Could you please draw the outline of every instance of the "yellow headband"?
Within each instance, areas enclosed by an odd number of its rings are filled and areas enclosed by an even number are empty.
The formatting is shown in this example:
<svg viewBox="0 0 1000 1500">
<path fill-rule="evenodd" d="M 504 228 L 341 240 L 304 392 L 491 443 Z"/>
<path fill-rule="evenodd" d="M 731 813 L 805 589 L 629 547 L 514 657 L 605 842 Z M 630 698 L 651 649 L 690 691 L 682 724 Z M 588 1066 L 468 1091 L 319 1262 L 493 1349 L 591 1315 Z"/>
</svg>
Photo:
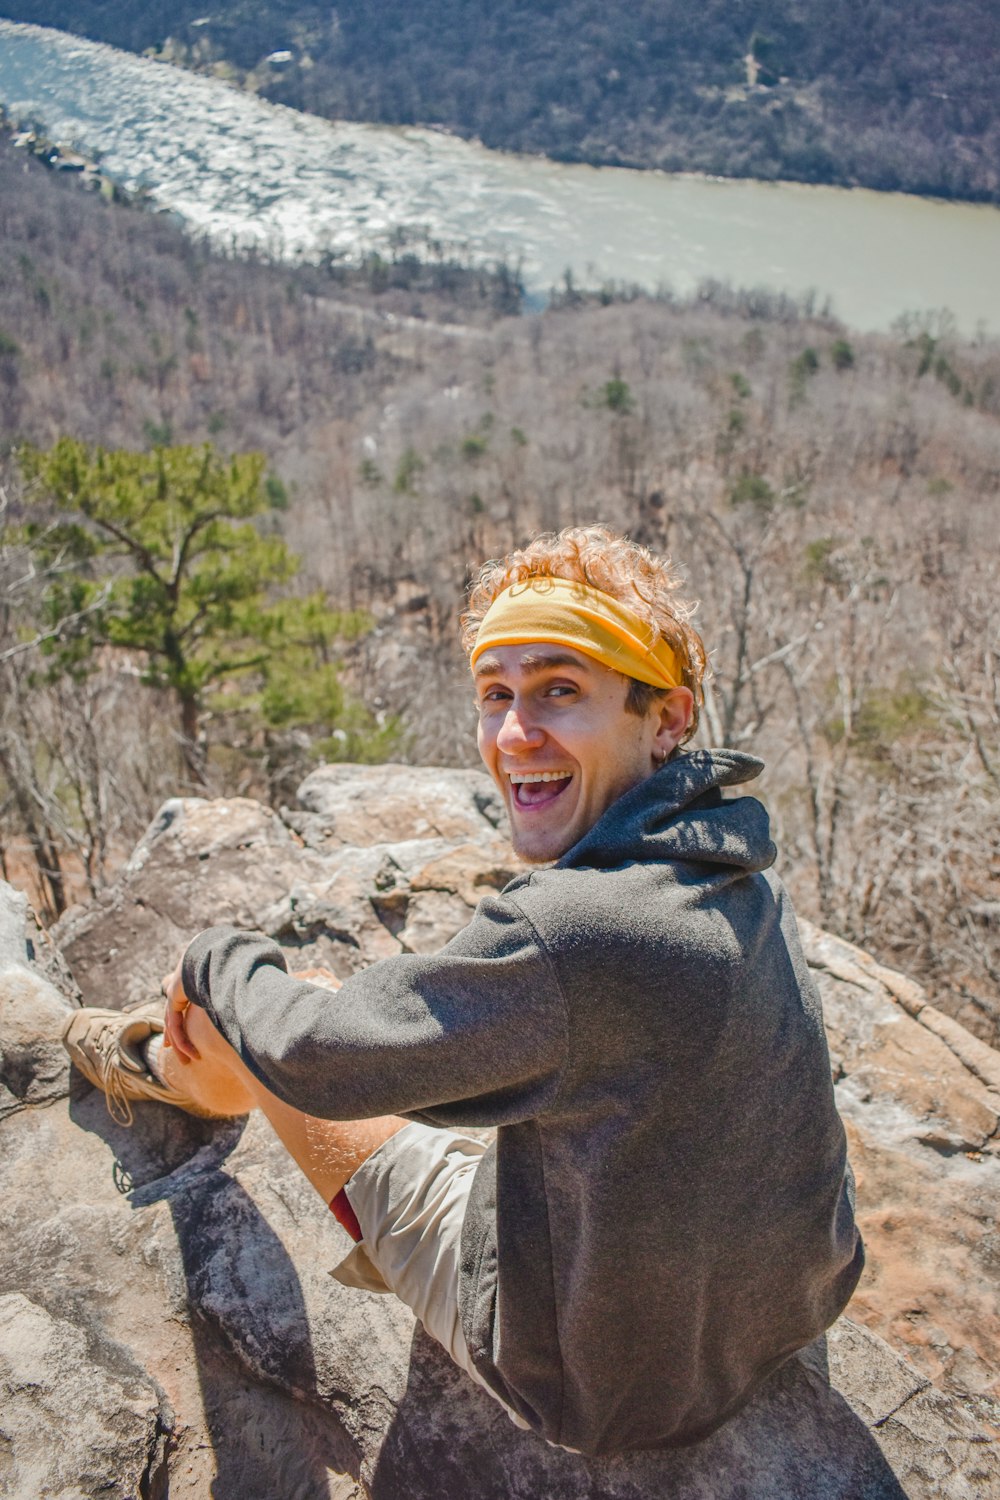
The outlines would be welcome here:
<svg viewBox="0 0 1000 1500">
<path fill-rule="evenodd" d="M 629 677 L 660 688 L 673 689 L 683 683 L 682 662 L 677 652 L 630 608 L 605 593 L 587 585 L 558 577 L 534 577 L 506 588 L 493 602 L 482 621 L 470 659 L 472 668 L 488 648 L 544 642 L 567 646 Z"/>
</svg>

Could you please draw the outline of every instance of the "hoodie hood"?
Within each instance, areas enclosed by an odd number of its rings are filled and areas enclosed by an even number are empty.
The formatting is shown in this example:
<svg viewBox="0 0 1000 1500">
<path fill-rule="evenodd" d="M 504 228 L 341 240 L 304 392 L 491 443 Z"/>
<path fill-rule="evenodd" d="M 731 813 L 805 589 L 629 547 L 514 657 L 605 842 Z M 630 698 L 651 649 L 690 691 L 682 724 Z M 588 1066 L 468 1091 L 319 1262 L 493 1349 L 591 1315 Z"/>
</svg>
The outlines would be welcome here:
<svg viewBox="0 0 1000 1500">
<path fill-rule="evenodd" d="M 773 863 L 777 852 L 770 835 L 768 814 L 760 802 L 751 796 L 723 800 L 722 789 L 755 779 L 763 769 L 763 761 L 744 753 L 730 750 L 700 750 L 676 756 L 614 803 L 590 830 L 557 863 L 555 868 L 613 868 L 632 861 L 688 861 L 700 864 L 728 866 L 750 872 L 766 869 Z"/>
</svg>

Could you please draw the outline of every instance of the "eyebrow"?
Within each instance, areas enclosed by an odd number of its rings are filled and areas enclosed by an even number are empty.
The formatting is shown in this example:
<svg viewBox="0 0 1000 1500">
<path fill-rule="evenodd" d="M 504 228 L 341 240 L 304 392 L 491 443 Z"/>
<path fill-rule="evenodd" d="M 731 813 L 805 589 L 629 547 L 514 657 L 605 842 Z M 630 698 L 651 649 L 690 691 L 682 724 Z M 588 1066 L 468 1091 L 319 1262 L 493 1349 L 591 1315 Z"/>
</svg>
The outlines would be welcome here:
<svg viewBox="0 0 1000 1500">
<path fill-rule="evenodd" d="M 519 666 L 522 671 L 532 674 L 559 667 L 567 667 L 589 673 L 590 668 L 585 659 L 578 655 L 565 652 L 554 651 L 544 653 L 530 652 L 520 657 Z M 504 672 L 498 658 L 484 657 L 479 660 L 474 672 L 475 679 L 491 676 L 502 676 Z"/>
</svg>

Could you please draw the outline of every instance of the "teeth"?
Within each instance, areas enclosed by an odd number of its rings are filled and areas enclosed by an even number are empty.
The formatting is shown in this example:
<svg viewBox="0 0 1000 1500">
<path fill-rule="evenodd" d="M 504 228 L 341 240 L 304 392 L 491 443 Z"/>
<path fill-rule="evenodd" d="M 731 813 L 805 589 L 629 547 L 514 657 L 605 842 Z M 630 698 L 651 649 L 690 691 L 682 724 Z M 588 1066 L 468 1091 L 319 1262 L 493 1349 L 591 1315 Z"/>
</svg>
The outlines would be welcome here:
<svg viewBox="0 0 1000 1500">
<path fill-rule="evenodd" d="M 526 773 L 510 773 L 510 781 L 515 784 L 546 782 L 565 779 L 573 773 L 566 771 L 552 771 L 550 772 Z"/>
</svg>

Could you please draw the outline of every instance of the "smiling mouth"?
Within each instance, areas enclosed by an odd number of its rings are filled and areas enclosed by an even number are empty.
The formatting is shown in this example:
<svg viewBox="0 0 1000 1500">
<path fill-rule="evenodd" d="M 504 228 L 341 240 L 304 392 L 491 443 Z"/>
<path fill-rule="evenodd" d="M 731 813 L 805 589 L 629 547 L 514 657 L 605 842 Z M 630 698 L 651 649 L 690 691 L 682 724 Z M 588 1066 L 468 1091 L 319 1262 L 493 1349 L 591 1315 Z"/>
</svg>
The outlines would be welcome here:
<svg viewBox="0 0 1000 1500">
<path fill-rule="evenodd" d="M 572 779 L 572 772 L 557 770 L 550 772 L 520 773 L 510 773 L 510 779 L 514 804 L 520 809 L 538 809 L 554 802 L 569 785 Z"/>
</svg>

